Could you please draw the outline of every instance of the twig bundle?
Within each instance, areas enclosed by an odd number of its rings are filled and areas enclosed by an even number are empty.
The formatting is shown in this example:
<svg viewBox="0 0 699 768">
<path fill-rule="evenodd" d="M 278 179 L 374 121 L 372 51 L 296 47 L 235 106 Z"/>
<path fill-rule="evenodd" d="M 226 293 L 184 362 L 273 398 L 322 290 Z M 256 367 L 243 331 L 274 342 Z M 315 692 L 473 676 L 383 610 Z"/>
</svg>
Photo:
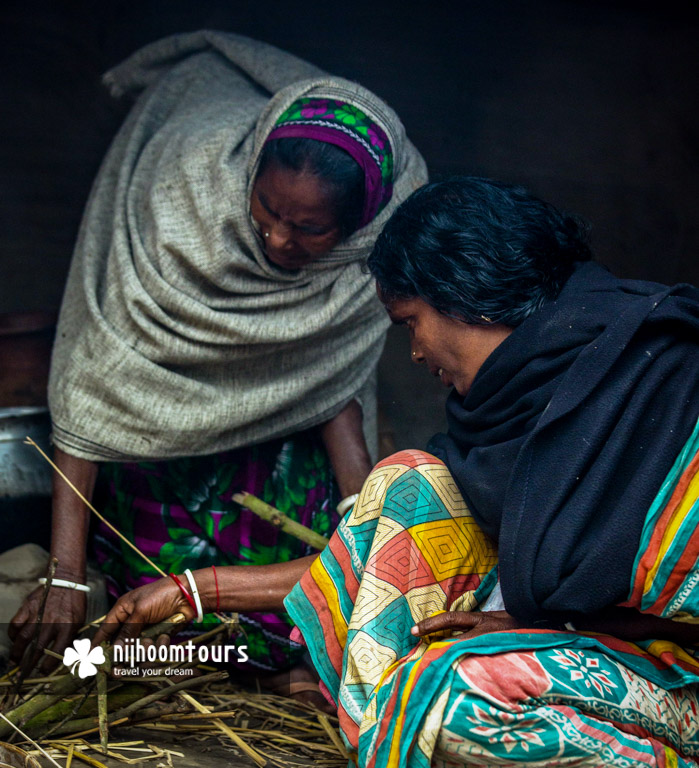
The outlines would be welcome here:
<svg viewBox="0 0 699 768">
<path fill-rule="evenodd" d="M 76 761 L 98 768 L 107 768 L 102 761 L 86 752 L 92 751 L 129 764 L 157 759 L 174 768 L 172 757 L 184 757 L 180 752 L 151 745 L 139 740 L 124 743 L 111 741 L 114 731 L 135 727 L 164 735 L 175 730 L 179 738 L 206 739 L 243 753 L 258 766 L 272 765 L 281 768 L 310 765 L 337 768 L 347 765 L 347 753 L 336 729 L 336 719 L 321 713 L 312 706 L 271 694 L 252 693 L 232 686 L 225 671 L 203 674 L 196 668 L 190 677 L 174 682 L 165 675 L 139 678 L 124 680 L 111 677 L 112 650 L 103 644 L 106 661 L 99 667 L 97 677 L 82 679 L 71 674 L 56 674 L 25 680 L 18 668 L 7 673 L 0 682 L 0 697 L 4 686 L 15 689 L 13 707 L 0 718 L 0 739 L 16 737 L 18 733 L 55 764 L 58 755 L 65 759 L 68 768 Z M 282 530 L 322 551 L 328 540 L 249 494 L 237 494 L 234 499 Z M 185 618 L 180 614 L 161 624 L 150 628 L 141 635 L 153 638 L 170 631 Z M 105 520 L 29 437 L 28 442 L 36 448 L 100 519 Z M 223 625 L 193 640 L 199 643 L 213 644 L 225 626 Z M 159 573 L 164 573 L 132 544 L 126 540 Z M 92 744 L 85 740 L 85 736 L 96 736 L 100 743 Z M 138 756 L 125 756 L 123 750 L 137 750 Z M 202 666 L 182 662 L 179 667 Z"/>
</svg>

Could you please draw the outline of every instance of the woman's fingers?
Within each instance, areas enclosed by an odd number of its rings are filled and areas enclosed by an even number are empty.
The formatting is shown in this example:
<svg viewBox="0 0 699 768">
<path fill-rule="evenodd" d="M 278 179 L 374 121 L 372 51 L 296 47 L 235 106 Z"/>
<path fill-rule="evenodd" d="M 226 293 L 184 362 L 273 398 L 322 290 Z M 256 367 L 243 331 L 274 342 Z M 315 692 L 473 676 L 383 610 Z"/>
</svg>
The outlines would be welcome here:
<svg viewBox="0 0 699 768">
<path fill-rule="evenodd" d="M 119 598 L 115 604 L 106 615 L 93 639 L 93 646 L 97 646 L 103 642 L 110 640 L 120 629 L 122 625 L 128 621 L 132 614 L 134 606 L 130 593 Z"/>
<path fill-rule="evenodd" d="M 18 637 L 21 630 L 29 618 L 29 612 L 26 601 L 25 601 L 10 622 L 8 628 L 8 635 L 10 640 L 14 643 Z"/>
<path fill-rule="evenodd" d="M 37 589 L 26 598 L 16 615 L 12 619 L 8 627 L 8 635 L 13 644 L 11 651 L 10 658 L 14 663 L 19 663 L 23 656 L 34 635 L 36 625 L 32 620 L 36 615 L 38 611 L 38 603 L 37 596 L 41 593 L 42 589 Z"/>
<path fill-rule="evenodd" d="M 13 642 L 11 653 L 11 660 L 18 665 L 24 658 L 23 667 L 32 666 L 42 660 L 43 648 L 51 648 L 56 653 L 61 654 L 70 642 L 76 630 L 83 623 L 85 610 L 85 598 L 84 594 L 58 588 L 51 589 L 45 605 L 41 625 L 36 622 L 44 589 L 40 588 L 29 595 L 11 622 L 7 632 Z M 57 666 L 57 661 L 45 658 L 41 665 L 43 670 Z M 36 641 L 31 659 L 25 657 L 36 636 Z"/>
<path fill-rule="evenodd" d="M 505 611 L 479 612 L 468 612 L 446 611 L 424 619 L 410 630 L 413 635 L 422 636 L 440 633 L 447 633 L 451 630 L 460 630 L 465 632 L 470 636 L 491 632 L 504 631 L 519 628 L 517 621 Z"/>
<path fill-rule="evenodd" d="M 74 636 L 74 629 L 71 625 L 59 624 L 55 632 L 42 634 L 39 640 L 38 647 L 43 649 L 50 647 L 53 652 L 62 655 Z M 47 674 L 54 670 L 60 662 L 52 655 L 41 653 L 36 659 L 39 669 L 42 674 Z"/>
<path fill-rule="evenodd" d="M 413 627 L 411 631 L 413 635 L 423 636 L 452 629 L 470 629 L 476 626 L 480 622 L 479 614 L 475 613 L 467 612 L 446 611 L 427 618 L 423 620 Z"/>
<path fill-rule="evenodd" d="M 159 623 L 177 613 L 182 613 L 188 621 L 194 616 L 189 605 L 185 603 L 177 586 L 167 577 L 138 588 L 122 596 L 108 613 L 93 641 L 95 645 L 113 638 L 115 643 L 138 637 L 145 626 Z"/>
</svg>

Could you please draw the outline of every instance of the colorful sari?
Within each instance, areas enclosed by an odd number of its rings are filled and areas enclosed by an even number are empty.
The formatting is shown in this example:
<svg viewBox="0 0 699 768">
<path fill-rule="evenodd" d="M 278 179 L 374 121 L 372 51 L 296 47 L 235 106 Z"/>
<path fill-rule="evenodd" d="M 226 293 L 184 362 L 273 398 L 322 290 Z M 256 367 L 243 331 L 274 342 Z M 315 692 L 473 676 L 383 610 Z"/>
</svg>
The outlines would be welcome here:
<svg viewBox="0 0 699 768">
<path fill-rule="evenodd" d="M 430 454 L 406 450 L 380 463 L 367 481 L 355 507 L 341 523 L 329 545 L 287 598 L 286 608 L 298 626 L 330 698 L 337 704 L 342 734 L 359 766 L 414 768 L 473 765 L 494 766 L 699 766 L 699 661 L 690 650 L 665 641 L 625 642 L 608 635 L 551 630 L 511 630 L 468 638 L 446 637 L 415 638 L 409 631 L 415 623 L 441 610 L 487 610 L 498 585 L 497 551 L 473 519 L 447 466 Z M 649 512 L 627 604 L 677 619 L 698 614 L 685 588 L 697 579 L 698 467 L 699 432 L 695 430 Z M 676 610 L 662 612 L 638 595 L 674 593 Z"/>
<path fill-rule="evenodd" d="M 262 565 L 293 560 L 316 552 L 310 546 L 282 532 L 232 500 L 233 493 L 250 492 L 316 532 L 329 537 L 340 520 L 336 512 L 339 495 L 327 454 L 316 431 L 308 431 L 248 448 L 208 456 L 153 462 L 101 464 L 106 494 L 104 513 L 107 519 L 166 573 L 216 566 L 237 565 Z M 288 668 L 303 657 L 304 647 L 288 639 L 293 625 L 286 613 L 254 612 L 238 615 L 253 669 L 270 671 Z M 105 525 L 100 522 L 93 538 L 96 558 L 106 576 L 109 592 L 115 598 L 129 590 L 159 578 L 157 573 Z"/>
</svg>

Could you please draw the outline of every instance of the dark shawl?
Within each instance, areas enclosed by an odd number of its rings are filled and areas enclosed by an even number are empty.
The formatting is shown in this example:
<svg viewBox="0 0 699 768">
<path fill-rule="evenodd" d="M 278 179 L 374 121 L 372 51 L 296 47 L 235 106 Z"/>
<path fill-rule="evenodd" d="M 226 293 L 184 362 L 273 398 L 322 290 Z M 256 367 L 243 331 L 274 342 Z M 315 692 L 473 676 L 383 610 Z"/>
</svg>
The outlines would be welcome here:
<svg viewBox="0 0 699 768">
<path fill-rule="evenodd" d="M 574 617 L 575 612 L 591 613 L 626 599 L 642 526 L 650 505 L 699 416 L 699 290 L 689 285 L 666 286 L 647 282 L 618 280 L 597 263 L 580 264 L 558 297 L 519 325 L 483 364 L 466 398 L 453 391 L 447 402 L 448 433 L 435 436 L 427 448 L 448 464 L 477 522 L 498 542 L 501 586 L 507 610 L 523 622 Z"/>
</svg>

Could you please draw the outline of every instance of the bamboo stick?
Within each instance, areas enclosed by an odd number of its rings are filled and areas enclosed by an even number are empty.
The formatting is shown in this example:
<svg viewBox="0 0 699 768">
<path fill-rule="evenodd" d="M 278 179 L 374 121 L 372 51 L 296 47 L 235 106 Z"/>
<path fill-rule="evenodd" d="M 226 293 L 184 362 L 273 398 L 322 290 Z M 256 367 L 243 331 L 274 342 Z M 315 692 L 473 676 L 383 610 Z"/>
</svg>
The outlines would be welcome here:
<svg viewBox="0 0 699 768">
<path fill-rule="evenodd" d="M 12 726 L 25 723 L 65 697 L 75 692 L 87 682 L 92 682 L 70 675 L 66 675 L 60 678 L 49 694 L 37 694 L 7 713 L 7 717 L 2 718 L 8 722 L 0 723 L 0 740 L 6 737 L 12 730 Z"/>
<path fill-rule="evenodd" d="M 100 743 L 103 753 L 107 754 L 108 750 L 109 733 L 107 720 L 108 716 L 107 673 L 100 669 L 97 673 L 97 693 L 98 715 L 98 726 Z"/>
<path fill-rule="evenodd" d="M 27 678 L 22 681 L 21 686 L 34 686 L 54 682 L 56 678 L 55 676 L 44 676 L 46 677 L 32 678 Z M 0 680 L 0 688 L 5 687 L 10 687 L 16 685 L 16 681 L 12 680 Z"/>
<path fill-rule="evenodd" d="M 139 709 L 131 718 L 111 719 L 108 725 L 113 728 L 126 723 L 131 724 L 140 723 L 155 718 L 160 718 L 164 715 L 181 711 L 182 704 L 178 702 L 157 704 Z M 91 734 L 98 730 L 94 716 L 67 721 L 51 735 L 63 737 L 62 741 Z"/>
<path fill-rule="evenodd" d="M 142 707 L 152 703 L 172 693 L 196 685 L 194 684 L 202 685 L 219 680 L 227 679 L 228 673 L 224 671 L 220 671 L 199 677 L 194 677 L 177 682 L 166 688 L 160 689 L 136 702 L 125 707 L 115 713 L 115 717 L 130 717 Z"/>
<path fill-rule="evenodd" d="M 77 713 L 89 701 L 91 689 L 87 688 L 79 699 L 76 696 L 76 700 L 66 700 L 57 703 L 54 707 L 60 707 L 64 703 L 69 705 L 70 711 L 56 722 L 46 731 L 40 734 L 45 741 L 54 731 L 59 729 L 61 725 Z M 40 714 L 39 718 L 45 718 L 47 710 Z M 27 730 L 29 730 L 32 722 L 27 723 Z M 48 710 L 50 713 L 53 707 Z"/>
<path fill-rule="evenodd" d="M 148 706 L 174 692 L 192 686 L 225 679 L 229 675 L 225 672 L 216 672 L 206 676 L 193 677 L 177 682 L 168 687 L 161 688 L 150 694 L 143 696 L 113 712 L 107 723 L 108 727 L 115 727 L 129 721 Z M 99 720 L 93 716 L 67 722 L 61 729 L 61 732 L 73 735 L 79 730 L 81 735 L 86 735 L 99 730 Z"/>
<path fill-rule="evenodd" d="M 90 679 L 83 679 L 67 674 L 59 678 L 49 694 L 38 694 L 6 713 L 10 724 L 24 724 L 63 698 L 75 692 L 85 685 L 92 683 Z M 186 619 L 183 614 L 179 613 L 171 617 L 167 621 L 149 628 L 143 632 L 144 637 L 152 637 L 165 633 L 172 628 L 172 624 L 180 623 Z M 0 722 L 0 739 L 4 738 L 10 731 L 10 725 Z M 107 664 L 111 664 L 112 649 L 103 644 Z"/>
<path fill-rule="evenodd" d="M 250 493 L 239 493 L 232 496 L 234 501 L 248 509 L 284 532 L 297 538 L 321 552 L 328 543 L 328 539 L 300 523 L 291 519 L 283 513 Z"/>
<path fill-rule="evenodd" d="M 336 730 L 331 725 L 327 717 L 321 713 L 317 713 L 317 719 L 335 746 L 340 755 L 345 759 L 349 759 L 349 755 L 345 746 Z"/>
<path fill-rule="evenodd" d="M 64 732 L 71 738 L 85 737 L 84 736 L 93 734 L 99 731 L 99 726 L 94 724 L 94 718 L 90 718 L 90 723 L 85 723 L 85 729 L 77 731 L 73 730 L 60 729 L 56 734 L 59 735 Z M 122 718 L 110 722 L 111 726 L 116 727 L 123 724 L 128 723 L 128 718 Z M 65 725 L 77 724 L 79 725 L 81 721 L 70 721 Z M 101 750 L 101 746 L 97 749 Z M 104 754 L 110 754 L 108 752 Z"/>
<path fill-rule="evenodd" d="M 94 768 L 107 768 L 104 764 L 92 757 L 84 754 L 81 750 L 74 750 L 72 758 L 80 760 L 90 765 Z M 49 742 L 51 747 L 65 752 L 69 752 L 69 747 L 58 742 Z M 58 765 L 54 760 L 53 762 Z"/>
<path fill-rule="evenodd" d="M 57 568 L 58 562 L 57 558 L 51 556 L 47 569 L 45 581 L 33 634 L 29 647 L 25 653 L 24 660 L 16 680 L 15 697 L 18 696 L 23 679 L 30 673 L 33 667 L 47 599 L 50 588 Z"/>
</svg>

